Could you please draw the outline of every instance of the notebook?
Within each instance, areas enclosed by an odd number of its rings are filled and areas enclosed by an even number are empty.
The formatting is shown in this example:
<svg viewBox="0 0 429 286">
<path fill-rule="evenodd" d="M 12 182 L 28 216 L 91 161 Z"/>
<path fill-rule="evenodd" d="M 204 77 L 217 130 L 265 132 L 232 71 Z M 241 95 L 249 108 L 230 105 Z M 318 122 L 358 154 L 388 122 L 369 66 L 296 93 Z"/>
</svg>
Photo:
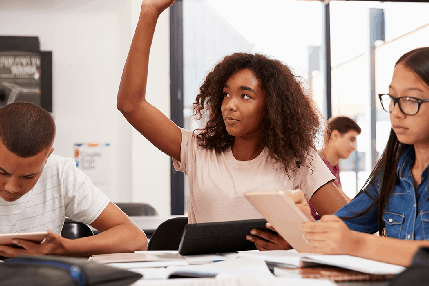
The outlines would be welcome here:
<svg viewBox="0 0 429 286">
<path fill-rule="evenodd" d="M 332 266 L 320 266 L 315 267 L 298 268 L 276 267 L 274 269 L 274 273 L 276 276 L 294 278 L 303 278 L 322 279 L 326 279 L 331 280 L 337 282 L 360 281 L 385 281 L 393 278 L 396 274 L 370 274 L 343 268 Z"/>
</svg>

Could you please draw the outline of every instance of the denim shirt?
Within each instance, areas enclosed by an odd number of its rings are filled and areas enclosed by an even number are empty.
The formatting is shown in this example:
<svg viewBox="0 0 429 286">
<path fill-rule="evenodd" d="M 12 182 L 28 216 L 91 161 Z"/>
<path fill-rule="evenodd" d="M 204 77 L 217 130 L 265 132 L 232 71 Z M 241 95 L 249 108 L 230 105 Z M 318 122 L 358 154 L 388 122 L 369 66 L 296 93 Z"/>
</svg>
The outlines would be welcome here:
<svg viewBox="0 0 429 286">
<path fill-rule="evenodd" d="M 412 175 L 412 167 L 415 159 L 415 155 L 413 146 L 409 146 L 404 151 L 400 159 L 397 170 L 397 180 L 395 189 L 386 207 L 383 217 L 382 216 L 387 237 L 397 238 L 407 240 L 429 240 L 429 209 L 427 172 L 429 165 L 424 169 L 421 175 L 421 182 L 417 187 L 417 191 L 415 191 L 414 182 Z M 382 171 L 371 184 L 366 189 L 368 194 L 363 192 L 354 199 L 348 204 L 334 214 L 339 217 L 350 217 L 355 215 L 366 209 L 379 194 L 381 186 Z M 368 233 L 374 233 L 378 231 L 378 205 L 373 210 L 362 216 L 344 221 L 351 230 Z"/>
</svg>

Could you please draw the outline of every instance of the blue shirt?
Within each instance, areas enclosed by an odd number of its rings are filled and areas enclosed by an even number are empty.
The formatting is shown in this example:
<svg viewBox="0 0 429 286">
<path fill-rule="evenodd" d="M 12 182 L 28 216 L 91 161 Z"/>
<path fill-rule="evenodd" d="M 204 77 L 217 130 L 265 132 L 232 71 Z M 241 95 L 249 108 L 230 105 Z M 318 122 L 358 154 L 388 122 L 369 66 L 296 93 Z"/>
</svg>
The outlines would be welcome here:
<svg viewBox="0 0 429 286">
<path fill-rule="evenodd" d="M 409 146 L 404 151 L 400 159 L 397 170 L 397 180 L 395 189 L 386 207 L 383 217 L 382 216 L 387 237 L 397 238 L 407 240 L 429 240 L 429 210 L 427 172 L 429 165 L 424 169 L 421 175 L 421 181 L 415 192 L 414 181 L 412 175 L 412 167 L 415 160 L 415 155 L 413 146 Z M 382 172 L 377 177 L 366 189 L 368 194 L 363 192 L 354 199 L 348 204 L 336 212 L 335 215 L 341 217 L 348 217 L 353 216 L 368 208 L 368 207 L 379 194 L 381 185 Z M 378 205 L 373 210 L 362 216 L 344 221 L 351 230 L 368 233 L 374 233 L 378 231 Z"/>
</svg>

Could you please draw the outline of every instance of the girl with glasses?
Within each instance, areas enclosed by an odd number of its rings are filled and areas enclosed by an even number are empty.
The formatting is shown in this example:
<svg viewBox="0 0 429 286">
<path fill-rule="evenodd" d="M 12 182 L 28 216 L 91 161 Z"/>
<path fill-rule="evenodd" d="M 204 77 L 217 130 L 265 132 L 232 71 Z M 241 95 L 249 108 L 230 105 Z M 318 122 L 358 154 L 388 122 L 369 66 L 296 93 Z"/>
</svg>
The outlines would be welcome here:
<svg viewBox="0 0 429 286">
<path fill-rule="evenodd" d="M 259 54 L 236 53 L 225 57 L 207 76 L 200 89 L 194 104 L 194 113 L 197 119 L 205 118 L 205 127 L 194 132 L 181 129 L 147 101 L 145 96 L 150 48 L 157 20 L 161 12 L 173 4 L 174 0 L 143 0 L 140 17 L 124 69 L 118 96 L 117 106 L 129 122 L 156 147 L 173 158 L 174 168 L 187 174 L 189 185 L 189 223 L 238 220 L 263 218 L 245 198 L 242 193 L 249 191 L 302 189 L 319 214 L 331 214 L 347 203 L 345 199 L 333 183 L 334 178 L 315 150 L 314 137 L 320 126 L 319 115 L 311 99 L 305 92 L 289 68 L 280 62 Z M 249 239 L 255 243 L 258 249 L 272 249 L 289 247 L 280 236 L 254 229 Z"/>
<path fill-rule="evenodd" d="M 313 248 L 315 252 L 327 254 L 347 254 L 406 266 L 410 264 L 413 256 L 420 246 L 429 246 L 429 206 L 428 180 L 429 158 L 429 101 L 429 47 L 423 47 L 411 51 L 403 55 L 396 63 L 388 94 L 379 95 L 383 107 L 390 115 L 392 127 L 387 145 L 382 155 L 360 193 L 348 204 L 333 215 L 324 215 L 318 223 L 303 223 L 301 227 L 308 242 Z M 309 208 L 301 193 L 297 192 L 295 202 L 309 214 Z M 371 235 L 379 231 L 383 236 Z"/>
</svg>

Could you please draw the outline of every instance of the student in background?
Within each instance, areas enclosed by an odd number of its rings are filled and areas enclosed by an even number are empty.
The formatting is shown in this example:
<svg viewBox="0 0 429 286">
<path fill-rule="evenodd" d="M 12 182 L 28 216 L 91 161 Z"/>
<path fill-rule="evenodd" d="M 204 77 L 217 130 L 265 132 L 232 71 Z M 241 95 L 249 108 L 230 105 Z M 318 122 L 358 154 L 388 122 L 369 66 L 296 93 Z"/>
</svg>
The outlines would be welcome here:
<svg viewBox="0 0 429 286">
<path fill-rule="evenodd" d="M 301 225 L 305 237 L 315 252 L 327 254 L 346 254 L 405 266 L 410 264 L 418 248 L 424 246 L 429 247 L 429 198 L 428 187 L 429 151 L 429 47 L 422 47 L 402 55 L 396 63 L 388 94 L 378 95 L 384 110 L 390 113 L 390 119 L 392 126 L 386 148 L 362 190 L 352 201 L 333 215 L 322 216 L 320 222 L 308 222 Z M 308 205 L 302 193 L 298 192 L 294 202 L 310 215 Z M 386 236 L 371 235 L 378 231 Z"/>
<path fill-rule="evenodd" d="M 195 223 L 263 218 L 245 198 L 242 193 L 249 191 L 289 189 L 301 188 L 320 214 L 332 214 L 347 202 L 332 182 L 335 179 L 316 152 L 313 141 L 313 136 L 320 126 L 317 110 L 310 97 L 306 95 L 289 68 L 280 62 L 259 54 L 236 53 L 226 57 L 207 75 L 194 104 L 194 113 L 198 119 L 205 118 L 207 122 L 205 127 L 194 132 L 179 128 L 163 114 L 146 100 L 146 88 L 150 48 L 158 16 L 173 3 L 173 0 L 146 0 L 142 3 L 140 17 L 124 69 L 118 94 L 117 107 L 131 124 L 154 145 L 173 159 L 176 170 L 185 172 L 189 181 L 189 223 Z M 267 232 L 256 230 L 255 236 L 249 236 L 259 249 L 285 248 L 285 241 Z"/>
<path fill-rule="evenodd" d="M 339 174 L 340 173 L 339 164 L 338 165 L 340 159 L 347 159 L 354 150 L 356 150 L 356 138 L 361 133 L 361 129 L 357 123 L 352 119 L 346 116 L 331 117 L 327 122 L 324 139 L 325 141 L 324 147 L 319 154 L 336 179 L 333 183 L 342 191 L 342 187 Z M 349 202 L 351 200 L 343 193 L 344 197 L 345 195 Z"/>
<path fill-rule="evenodd" d="M 339 173 L 340 175 L 339 160 L 342 159 L 347 159 L 354 150 L 356 150 L 356 137 L 361 133 L 361 129 L 354 120 L 346 116 L 338 116 L 328 119 L 324 135 L 324 147 L 319 154 L 322 159 L 331 172 L 336 177 L 334 183 L 348 201 L 349 203 L 351 200 L 342 190 L 342 188 Z M 310 206 L 312 210 L 312 215 L 316 220 L 320 218 L 312 207 L 310 202 Z"/>
<path fill-rule="evenodd" d="M 12 241 L 19 248 L 4 245 L 0 245 L 0 256 L 7 257 L 13 257 L 19 255 L 37 255 L 88 256 L 96 254 L 119 252 L 130 252 L 147 249 L 147 239 L 143 231 L 136 225 L 94 185 L 88 177 L 76 167 L 74 160 L 65 158 L 52 154 L 56 128 L 52 116 L 45 110 L 39 106 L 24 102 L 16 102 L 0 108 L 0 233 L 14 233 L 48 231 L 48 236 L 41 244 L 19 239 Z M 73 240 L 64 238 L 60 236 L 65 217 L 88 224 L 102 232 L 96 235 Z"/>
</svg>

